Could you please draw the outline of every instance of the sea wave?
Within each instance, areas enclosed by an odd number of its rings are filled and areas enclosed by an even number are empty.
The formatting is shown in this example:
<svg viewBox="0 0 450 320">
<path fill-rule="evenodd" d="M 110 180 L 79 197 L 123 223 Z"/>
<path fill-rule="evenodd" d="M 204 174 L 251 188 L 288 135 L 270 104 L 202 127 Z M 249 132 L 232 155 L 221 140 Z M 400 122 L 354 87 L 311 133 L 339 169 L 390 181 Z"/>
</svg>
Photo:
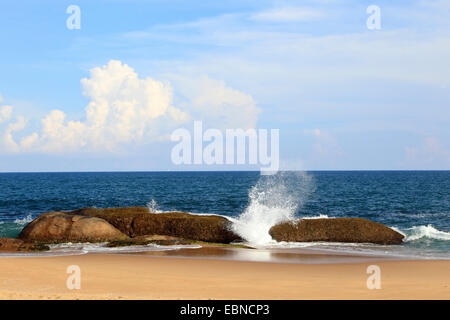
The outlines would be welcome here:
<svg viewBox="0 0 450 320">
<path fill-rule="evenodd" d="M 300 219 L 326 219 L 332 218 L 327 215 L 323 214 L 319 214 L 318 216 L 304 216 Z"/>
<path fill-rule="evenodd" d="M 425 250 L 411 246 L 380 245 L 369 243 L 351 243 L 329 242 L 277 242 L 259 248 L 276 249 L 282 249 L 286 250 L 301 249 L 309 250 L 309 252 L 320 252 L 339 255 L 346 254 L 354 256 L 379 257 L 399 259 L 435 259 L 450 260 L 450 256 L 447 251 L 435 250 L 431 249 Z"/>
<path fill-rule="evenodd" d="M 201 248 L 201 245 L 174 245 L 166 246 L 153 244 L 143 245 L 128 246 L 118 247 L 107 247 L 107 242 L 103 243 L 67 243 L 50 245 L 51 252 L 57 252 L 61 253 L 68 252 L 96 253 L 135 253 L 139 252 L 160 251 L 164 251 L 184 249 L 194 249 Z"/>
<path fill-rule="evenodd" d="M 268 232 L 273 225 L 287 221 L 291 221 L 295 219 L 295 212 L 303 205 L 313 188 L 313 182 L 310 176 L 304 172 L 299 172 L 287 174 L 286 172 L 278 172 L 277 174 L 269 176 L 261 176 L 259 180 L 249 193 L 249 205 L 245 210 L 233 223 L 232 227 L 233 231 L 251 244 L 267 244 L 275 242 Z"/>
<path fill-rule="evenodd" d="M 25 225 L 33 221 L 33 218 L 31 214 L 26 217 L 22 219 L 16 219 L 15 218 L 14 223 L 21 225 Z"/>
<path fill-rule="evenodd" d="M 153 198 L 152 201 L 151 201 L 147 203 L 147 207 L 149 208 L 149 213 L 154 214 L 168 213 L 175 212 L 184 212 L 183 210 L 171 209 L 173 210 L 161 210 L 159 205 Z M 233 223 L 237 221 L 238 220 L 234 217 L 229 216 L 215 213 L 189 212 L 191 211 L 187 212 L 185 213 L 187 213 L 191 215 L 204 216 L 215 216 L 222 217 L 228 220 Z"/>
<path fill-rule="evenodd" d="M 448 241 L 450 240 L 450 232 L 442 231 L 437 229 L 430 224 L 429 225 L 415 226 L 406 229 L 400 230 L 396 229 L 405 236 L 404 242 L 409 242 L 414 241 L 425 238 Z"/>
<path fill-rule="evenodd" d="M 123 253 L 139 253 L 159 251 L 168 251 L 184 249 L 197 249 L 203 247 L 199 245 L 173 245 L 167 246 L 152 244 L 146 245 L 132 246 L 116 247 L 108 248 L 106 243 L 67 243 L 50 245 L 50 251 L 38 252 L 0 253 L 0 258 L 5 257 L 34 257 L 38 256 L 40 257 L 53 256 L 82 255 L 90 253 L 114 253 L 118 254 Z"/>
</svg>

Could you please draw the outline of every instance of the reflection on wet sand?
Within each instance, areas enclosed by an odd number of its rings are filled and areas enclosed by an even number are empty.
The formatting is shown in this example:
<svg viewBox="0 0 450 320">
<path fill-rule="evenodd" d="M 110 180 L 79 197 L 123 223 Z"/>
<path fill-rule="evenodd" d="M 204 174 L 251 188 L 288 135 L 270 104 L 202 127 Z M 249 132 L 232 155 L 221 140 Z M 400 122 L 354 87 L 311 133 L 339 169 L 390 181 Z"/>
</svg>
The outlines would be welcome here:
<svg viewBox="0 0 450 320">
<path fill-rule="evenodd" d="M 204 246 L 196 249 L 188 248 L 184 248 L 176 250 L 143 252 L 135 253 L 132 254 L 161 257 L 197 258 L 206 259 L 216 259 L 243 261 L 286 263 L 318 264 L 339 263 L 344 263 L 367 262 L 379 260 L 389 260 L 388 258 L 379 256 L 362 256 L 347 254 L 331 254 L 318 251 L 303 249 L 249 249 L 211 246 Z"/>
</svg>

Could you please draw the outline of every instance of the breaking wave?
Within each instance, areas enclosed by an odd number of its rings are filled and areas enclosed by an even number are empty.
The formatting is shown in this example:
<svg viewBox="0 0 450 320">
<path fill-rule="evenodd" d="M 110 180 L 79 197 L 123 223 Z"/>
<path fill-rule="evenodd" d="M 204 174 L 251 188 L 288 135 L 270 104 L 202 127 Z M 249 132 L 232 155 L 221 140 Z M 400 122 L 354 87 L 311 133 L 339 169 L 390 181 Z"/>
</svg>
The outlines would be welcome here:
<svg viewBox="0 0 450 320">
<path fill-rule="evenodd" d="M 295 214 L 303 204 L 313 188 L 312 178 L 304 172 L 279 172 L 273 175 L 263 175 L 249 193 L 249 204 L 245 210 L 234 222 L 232 226 L 233 231 L 250 243 L 257 244 L 263 244 L 270 243 L 274 241 L 269 233 L 270 228 L 275 225 L 295 218 Z"/>
<path fill-rule="evenodd" d="M 414 241 L 425 238 L 437 240 L 450 240 L 450 232 L 442 231 L 435 228 L 430 224 L 426 226 L 415 226 L 400 231 L 405 237 L 404 241 L 409 242 Z"/>
<path fill-rule="evenodd" d="M 26 217 L 22 219 L 15 219 L 14 222 L 15 223 L 19 225 L 25 225 L 33 221 L 33 218 L 31 214 Z"/>
</svg>

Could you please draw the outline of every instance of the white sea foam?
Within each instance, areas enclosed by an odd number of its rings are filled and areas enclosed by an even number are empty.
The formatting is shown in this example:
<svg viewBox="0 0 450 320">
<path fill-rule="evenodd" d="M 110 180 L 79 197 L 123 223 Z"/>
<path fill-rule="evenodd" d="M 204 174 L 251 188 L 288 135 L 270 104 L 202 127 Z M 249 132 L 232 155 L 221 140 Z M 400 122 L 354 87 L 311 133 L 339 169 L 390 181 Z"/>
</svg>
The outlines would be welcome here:
<svg viewBox="0 0 450 320">
<path fill-rule="evenodd" d="M 79 251 L 75 251 L 69 252 L 71 251 L 63 252 L 55 252 L 47 251 L 45 252 L 29 252 L 21 253 L 23 252 L 17 253 L 18 252 L 10 253 L 0 253 L 0 258 L 17 258 L 38 257 L 56 257 L 61 256 L 78 255 L 82 255 L 87 253 L 85 252 Z"/>
<path fill-rule="evenodd" d="M 450 232 L 441 231 L 435 228 L 430 224 L 426 226 L 413 226 L 412 228 L 404 229 L 401 233 L 405 235 L 404 241 L 407 242 L 418 240 L 424 238 L 439 240 L 450 240 Z"/>
<path fill-rule="evenodd" d="M 33 221 L 33 218 L 31 214 L 26 217 L 22 219 L 18 219 L 14 220 L 14 223 L 21 225 L 24 225 L 29 223 Z"/>
<path fill-rule="evenodd" d="M 249 193 L 250 203 L 243 213 L 235 220 L 232 226 L 233 231 L 250 243 L 255 244 L 269 244 L 274 242 L 269 233 L 270 228 L 275 225 L 286 221 L 293 220 L 296 210 L 301 207 L 306 198 L 312 190 L 312 181 L 310 176 L 303 172 L 278 172 L 277 174 L 269 176 L 261 176 L 259 180 Z"/>
<path fill-rule="evenodd" d="M 52 252 L 57 252 L 61 253 L 68 252 L 96 253 L 134 253 L 138 252 L 161 251 L 165 251 L 183 249 L 196 249 L 202 247 L 198 245 L 175 245 L 165 246 L 153 244 L 132 246 L 114 247 L 106 247 L 107 243 L 66 243 L 62 244 L 49 245 Z"/>
<path fill-rule="evenodd" d="M 336 254 L 338 255 L 347 254 L 354 256 L 364 256 L 369 257 L 371 256 L 391 258 L 412 259 L 441 259 L 450 260 L 450 256 L 448 252 L 437 250 L 425 250 L 418 248 L 403 246 L 382 245 L 367 243 L 350 243 L 328 242 L 278 242 L 271 245 L 266 245 L 262 248 L 275 249 L 286 249 L 290 250 L 295 249 L 304 249 L 311 250 L 311 252 L 320 252 Z"/>
<path fill-rule="evenodd" d="M 320 214 L 318 216 L 306 217 L 302 217 L 302 219 L 326 219 L 331 218 L 328 215 Z"/>
<path fill-rule="evenodd" d="M 147 207 L 149 208 L 149 213 L 156 214 L 164 213 L 168 213 L 176 211 L 178 212 L 180 210 L 161 210 L 160 207 L 157 202 L 153 199 L 151 199 L 153 200 L 147 203 Z M 186 212 L 192 215 L 203 216 L 217 216 L 225 218 L 231 221 L 233 223 L 236 219 L 232 217 L 224 215 L 212 213 L 206 213 L 190 212 Z"/>
<path fill-rule="evenodd" d="M 202 247 L 199 245 L 172 245 L 166 246 L 153 244 L 132 246 L 116 247 L 108 248 L 106 243 L 68 243 L 49 245 L 50 250 L 48 251 L 36 253 L 32 252 L 28 253 L 0 253 L 0 258 L 5 257 L 32 257 L 39 256 L 41 257 L 54 256 L 81 255 L 91 253 L 135 253 L 144 252 L 167 251 L 183 249 L 197 249 Z"/>
</svg>

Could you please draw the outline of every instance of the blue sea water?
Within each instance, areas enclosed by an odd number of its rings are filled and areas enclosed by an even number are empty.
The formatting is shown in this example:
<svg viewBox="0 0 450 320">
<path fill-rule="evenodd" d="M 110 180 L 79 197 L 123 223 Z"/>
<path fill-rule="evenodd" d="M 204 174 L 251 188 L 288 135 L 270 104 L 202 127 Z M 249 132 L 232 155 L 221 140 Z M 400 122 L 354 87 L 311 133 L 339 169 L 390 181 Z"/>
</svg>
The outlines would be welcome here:
<svg viewBox="0 0 450 320">
<path fill-rule="evenodd" d="M 15 237 L 26 224 L 42 213 L 52 211 L 66 211 L 86 207 L 101 207 L 148 206 L 154 211 L 166 211 L 175 210 L 196 213 L 210 213 L 228 216 L 236 221 L 236 231 L 252 242 L 267 242 L 267 231 L 274 223 L 292 218 L 337 217 L 357 217 L 370 219 L 395 228 L 406 235 L 403 246 L 334 245 L 334 249 L 370 250 L 399 253 L 409 252 L 419 256 L 450 258 L 450 171 L 322 171 L 302 173 L 285 172 L 272 176 L 261 176 L 259 172 L 130 172 L 96 173 L 0 173 L 0 237 Z M 320 247 L 330 248 L 331 244 L 314 244 Z"/>
</svg>

